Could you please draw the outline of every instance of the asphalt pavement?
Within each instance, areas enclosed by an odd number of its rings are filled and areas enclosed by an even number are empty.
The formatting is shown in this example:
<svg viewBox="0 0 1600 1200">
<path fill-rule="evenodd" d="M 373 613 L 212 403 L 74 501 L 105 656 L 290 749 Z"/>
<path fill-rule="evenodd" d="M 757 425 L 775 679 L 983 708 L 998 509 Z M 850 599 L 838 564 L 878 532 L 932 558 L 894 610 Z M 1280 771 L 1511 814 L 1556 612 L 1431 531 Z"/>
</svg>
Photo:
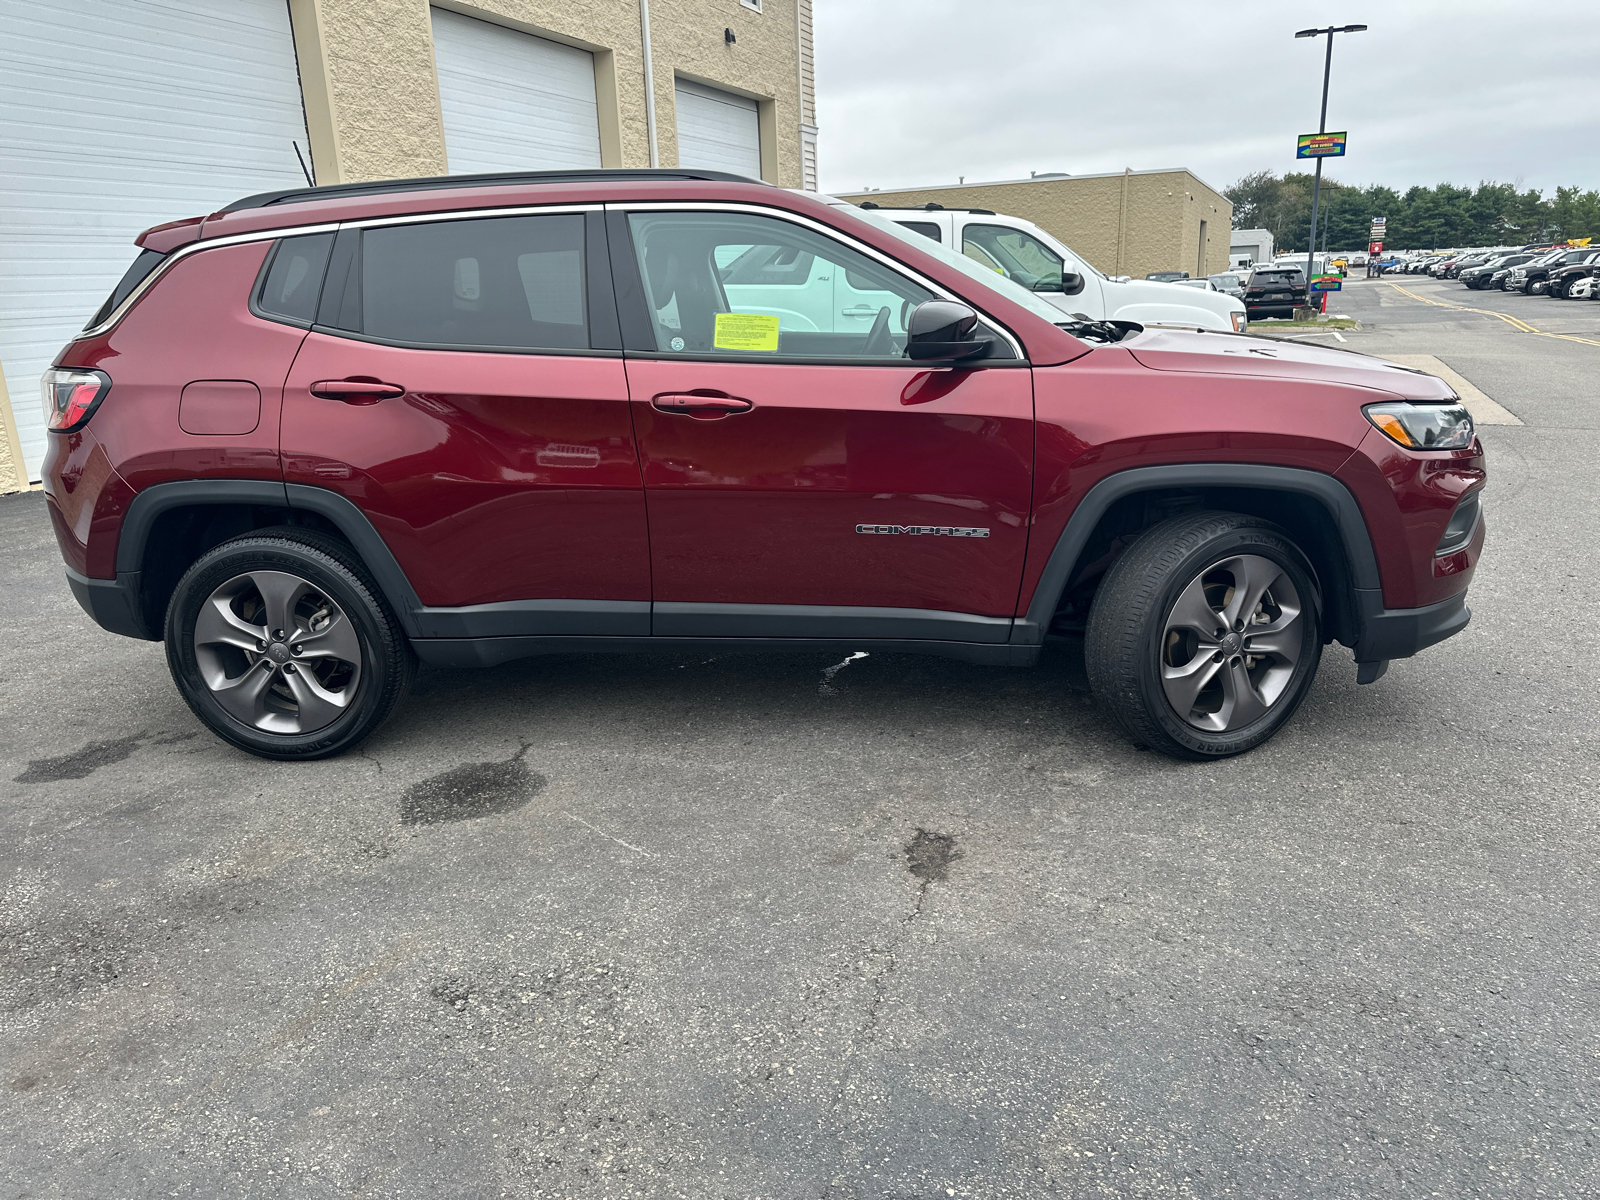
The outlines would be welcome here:
<svg viewBox="0 0 1600 1200">
<path fill-rule="evenodd" d="M 103 634 L 70 599 L 39 494 L 0 499 L 0 1199 L 40 1197 L 917 1197 L 1587 1197 L 1600 1193 L 1597 751 L 1600 586 L 1593 442 L 1600 428 L 1600 304 L 1506 296 L 1408 277 L 1350 283 L 1330 307 L 1363 323 L 1328 343 L 1370 353 L 1435 356 L 1524 423 L 1486 426 L 1488 542 L 1465 633 L 1359 688 L 1346 650 L 1329 648 L 1313 693 L 1279 738 L 1241 759 L 1189 766 L 1133 749 L 1103 719 L 1071 645 L 1028 672 L 901 656 L 570 657 L 424 675 L 402 714 L 354 755 L 306 766 L 256 761 L 211 738 L 175 695 L 160 647 Z M 1438 302 L 1511 312 L 1538 332 Z"/>
</svg>

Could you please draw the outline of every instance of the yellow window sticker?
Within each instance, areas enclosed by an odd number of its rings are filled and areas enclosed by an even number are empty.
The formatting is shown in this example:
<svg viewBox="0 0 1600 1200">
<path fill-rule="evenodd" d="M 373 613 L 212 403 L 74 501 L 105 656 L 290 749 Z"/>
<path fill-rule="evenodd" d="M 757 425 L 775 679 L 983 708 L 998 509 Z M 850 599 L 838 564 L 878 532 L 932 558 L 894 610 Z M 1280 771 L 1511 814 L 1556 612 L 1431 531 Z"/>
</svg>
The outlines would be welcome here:
<svg viewBox="0 0 1600 1200">
<path fill-rule="evenodd" d="M 718 349 L 741 351 L 776 351 L 779 346 L 779 317 L 774 315 L 724 312 L 716 314 L 713 344 Z"/>
</svg>

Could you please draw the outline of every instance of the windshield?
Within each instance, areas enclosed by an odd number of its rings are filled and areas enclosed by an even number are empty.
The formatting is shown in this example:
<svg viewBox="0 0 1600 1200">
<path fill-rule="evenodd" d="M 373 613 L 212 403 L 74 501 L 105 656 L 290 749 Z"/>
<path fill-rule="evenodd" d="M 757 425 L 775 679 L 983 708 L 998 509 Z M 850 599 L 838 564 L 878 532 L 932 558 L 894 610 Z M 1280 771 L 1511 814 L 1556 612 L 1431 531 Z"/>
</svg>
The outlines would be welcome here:
<svg viewBox="0 0 1600 1200">
<path fill-rule="evenodd" d="M 925 235 L 906 228 L 894 221 L 869 210 L 861 210 L 851 206 L 842 206 L 840 211 L 892 234 L 898 239 L 960 271 L 1006 299 L 1023 307 L 1053 324 L 1059 323 L 1067 314 L 998 272 L 929 239 Z"/>
</svg>

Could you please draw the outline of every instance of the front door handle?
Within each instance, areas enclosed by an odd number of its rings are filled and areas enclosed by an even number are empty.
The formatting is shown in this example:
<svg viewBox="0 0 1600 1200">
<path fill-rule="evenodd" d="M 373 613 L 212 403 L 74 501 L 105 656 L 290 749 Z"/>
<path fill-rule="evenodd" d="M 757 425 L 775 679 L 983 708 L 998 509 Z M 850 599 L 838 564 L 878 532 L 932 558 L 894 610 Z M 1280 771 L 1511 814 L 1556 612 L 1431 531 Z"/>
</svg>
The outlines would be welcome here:
<svg viewBox="0 0 1600 1200">
<path fill-rule="evenodd" d="M 750 411 L 754 406 L 751 401 L 722 394 L 666 393 L 652 397 L 652 406 L 662 412 L 685 415 L 701 419 L 717 419 L 730 414 Z"/>
<path fill-rule="evenodd" d="M 399 385 L 368 379 L 362 380 L 349 379 L 319 381 L 309 385 L 310 394 L 319 398 L 332 399 L 357 404 L 370 404 L 382 399 L 399 397 L 405 394 L 406 389 Z"/>
<path fill-rule="evenodd" d="M 841 310 L 841 315 L 849 317 L 874 318 L 878 315 L 879 308 L 867 305 L 860 305 Z"/>
</svg>

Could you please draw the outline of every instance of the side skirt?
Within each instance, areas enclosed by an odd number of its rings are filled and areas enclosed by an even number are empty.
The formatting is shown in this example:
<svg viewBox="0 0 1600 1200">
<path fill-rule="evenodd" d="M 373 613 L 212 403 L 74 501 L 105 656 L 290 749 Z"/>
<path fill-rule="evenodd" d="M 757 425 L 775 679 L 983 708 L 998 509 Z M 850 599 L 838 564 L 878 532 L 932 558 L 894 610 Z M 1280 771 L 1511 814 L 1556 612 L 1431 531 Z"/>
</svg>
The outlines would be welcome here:
<svg viewBox="0 0 1600 1200">
<path fill-rule="evenodd" d="M 714 650 L 725 653 L 842 652 L 914 653 L 945 657 L 982 665 L 1024 667 L 1036 665 L 1042 647 L 916 639 L 689 637 L 514 636 L 471 638 L 417 638 L 411 643 L 422 663 L 438 667 L 488 667 L 517 659 L 552 654 L 624 653 L 678 653 Z"/>
</svg>

